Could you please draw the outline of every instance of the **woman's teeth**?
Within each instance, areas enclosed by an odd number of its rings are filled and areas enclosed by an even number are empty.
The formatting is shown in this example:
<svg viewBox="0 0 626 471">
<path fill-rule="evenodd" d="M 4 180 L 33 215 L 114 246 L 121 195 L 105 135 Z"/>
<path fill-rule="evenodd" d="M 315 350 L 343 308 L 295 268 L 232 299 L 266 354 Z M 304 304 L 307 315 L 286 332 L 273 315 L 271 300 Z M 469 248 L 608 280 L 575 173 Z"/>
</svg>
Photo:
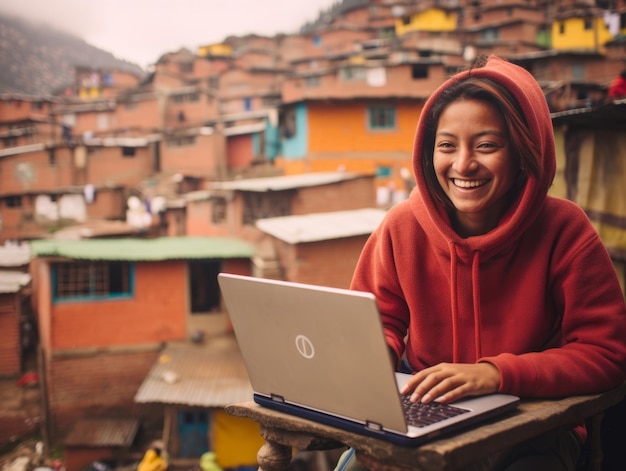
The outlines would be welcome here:
<svg viewBox="0 0 626 471">
<path fill-rule="evenodd" d="M 485 179 L 481 180 L 475 180 L 467 181 L 469 180 L 452 179 L 454 185 L 463 188 L 475 188 L 483 185 L 489 181 Z"/>
</svg>

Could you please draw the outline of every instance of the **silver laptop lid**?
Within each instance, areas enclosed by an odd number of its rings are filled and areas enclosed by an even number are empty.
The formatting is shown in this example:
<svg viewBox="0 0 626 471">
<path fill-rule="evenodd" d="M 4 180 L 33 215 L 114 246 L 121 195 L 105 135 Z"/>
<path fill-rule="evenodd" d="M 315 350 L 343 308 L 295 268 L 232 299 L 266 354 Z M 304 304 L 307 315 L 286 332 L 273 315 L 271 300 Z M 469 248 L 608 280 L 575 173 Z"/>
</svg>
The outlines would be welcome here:
<svg viewBox="0 0 626 471">
<path fill-rule="evenodd" d="M 242 355 L 255 393 L 362 423 L 372 422 L 402 433 L 407 430 L 396 383 L 374 296 L 369 293 L 221 273 L 218 280 Z M 357 342 L 360 348 L 353 348 Z"/>
</svg>

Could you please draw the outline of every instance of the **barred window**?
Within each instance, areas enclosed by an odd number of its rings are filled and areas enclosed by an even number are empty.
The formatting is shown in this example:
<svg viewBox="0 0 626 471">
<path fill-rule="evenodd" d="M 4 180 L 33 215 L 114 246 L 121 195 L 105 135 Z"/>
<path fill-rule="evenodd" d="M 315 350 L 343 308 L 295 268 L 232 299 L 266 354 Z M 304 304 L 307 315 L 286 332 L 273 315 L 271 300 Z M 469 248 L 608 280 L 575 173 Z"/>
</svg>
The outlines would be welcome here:
<svg viewBox="0 0 626 471">
<path fill-rule="evenodd" d="M 215 197 L 211 199 L 213 203 L 212 208 L 212 223 L 217 224 L 221 224 L 226 222 L 227 214 L 227 203 L 225 198 Z"/>
<path fill-rule="evenodd" d="M 182 136 L 178 137 L 171 137 L 166 139 L 166 143 L 167 147 L 171 147 L 173 148 L 178 147 L 182 147 L 195 145 L 196 141 L 196 136 Z"/>
<path fill-rule="evenodd" d="M 370 106 L 367 111 L 368 113 L 368 126 L 370 130 L 387 130 L 396 128 L 396 111 L 394 106 Z"/>
<path fill-rule="evenodd" d="M 130 262 L 92 261 L 80 261 L 82 262 L 56 263 L 52 264 L 53 286 L 53 296 L 55 300 L 94 299 L 100 299 L 126 297 L 132 295 L 133 266 Z"/>
</svg>

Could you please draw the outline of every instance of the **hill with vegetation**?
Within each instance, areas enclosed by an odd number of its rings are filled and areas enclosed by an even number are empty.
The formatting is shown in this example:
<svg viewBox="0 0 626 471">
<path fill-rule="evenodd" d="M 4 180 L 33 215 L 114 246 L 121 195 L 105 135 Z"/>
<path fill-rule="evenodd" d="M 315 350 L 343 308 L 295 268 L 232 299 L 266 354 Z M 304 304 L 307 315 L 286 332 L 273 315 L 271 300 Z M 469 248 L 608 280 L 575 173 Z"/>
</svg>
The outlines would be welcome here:
<svg viewBox="0 0 626 471">
<path fill-rule="evenodd" d="M 142 75 L 146 73 L 137 65 L 117 58 L 111 53 L 90 45 L 78 37 L 55 30 L 48 26 L 29 22 L 0 12 L 0 93 L 18 93 L 30 95 L 53 95 L 74 82 L 74 67 L 79 66 L 97 68 L 113 68 L 132 72 Z"/>
</svg>

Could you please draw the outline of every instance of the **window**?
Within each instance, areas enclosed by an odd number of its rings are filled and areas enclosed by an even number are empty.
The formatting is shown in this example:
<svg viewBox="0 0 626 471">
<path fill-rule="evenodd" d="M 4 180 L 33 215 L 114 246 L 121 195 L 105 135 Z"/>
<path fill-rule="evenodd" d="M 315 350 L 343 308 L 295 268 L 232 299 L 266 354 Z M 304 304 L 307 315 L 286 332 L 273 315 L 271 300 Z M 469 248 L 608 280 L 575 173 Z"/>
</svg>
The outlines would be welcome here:
<svg viewBox="0 0 626 471">
<path fill-rule="evenodd" d="M 571 75 L 572 79 L 577 80 L 583 81 L 585 78 L 585 68 L 583 63 L 573 63 L 571 67 Z"/>
<path fill-rule="evenodd" d="M 296 135 L 297 129 L 296 108 L 286 108 L 279 118 L 279 127 L 282 139 L 287 139 L 292 138 Z"/>
<path fill-rule="evenodd" d="M 428 66 L 422 65 L 413 65 L 411 69 L 411 75 L 412 79 L 424 79 L 428 78 Z"/>
<path fill-rule="evenodd" d="M 496 41 L 499 37 L 499 30 L 496 28 L 487 28 L 482 32 L 480 36 L 480 40 L 484 42 L 491 42 Z"/>
<path fill-rule="evenodd" d="M 17 145 L 17 138 L 13 137 L 8 137 L 3 139 L 3 143 L 5 148 L 16 147 Z"/>
<path fill-rule="evenodd" d="M 339 75 L 342 80 L 347 81 L 364 81 L 366 78 L 366 71 L 364 67 L 360 66 L 354 66 L 352 67 L 347 67 L 339 69 Z"/>
<path fill-rule="evenodd" d="M 167 147 L 182 147 L 194 145 L 196 141 L 196 136 L 181 136 L 177 137 L 173 137 L 166 140 Z"/>
<path fill-rule="evenodd" d="M 96 126 L 98 130 L 104 130 L 109 128 L 110 124 L 110 115 L 105 113 L 98 113 L 96 120 Z"/>
<path fill-rule="evenodd" d="M 225 198 L 215 197 L 211 199 L 213 203 L 212 206 L 212 223 L 216 224 L 220 224 L 226 222 L 227 207 L 227 203 Z"/>
<path fill-rule="evenodd" d="M 396 116 L 395 107 L 391 106 L 385 106 L 377 105 L 368 107 L 368 127 L 372 130 L 382 130 L 395 129 L 396 125 Z"/>
<path fill-rule="evenodd" d="M 175 103 L 197 102 L 200 101 L 200 94 L 196 92 L 191 92 L 193 93 L 188 93 L 173 95 L 171 100 Z"/>
<path fill-rule="evenodd" d="M 219 77 L 215 76 L 208 78 L 208 85 L 210 89 L 217 89 L 219 86 Z"/>
<path fill-rule="evenodd" d="M 593 19 L 591 18 L 585 18 L 584 21 L 584 30 L 592 30 L 593 26 Z"/>
<path fill-rule="evenodd" d="M 221 271 L 221 260 L 199 260 L 189 262 L 189 276 L 191 304 L 191 313 L 194 314 L 214 312 L 220 311 L 220 302 L 221 298 L 217 278 L 218 273 Z"/>
<path fill-rule="evenodd" d="M 565 24 L 566 23 L 563 22 L 559 23 L 559 34 L 561 34 L 561 35 L 565 33 Z"/>
<path fill-rule="evenodd" d="M 291 214 L 290 210 L 293 194 L 288 191 L 281 191 L 277 192 L 260 193 L 256 192 L 243 192 L 243 201 L 244 205 L 243 220 L 243 225 L 253 225 L 259 219 L 273 217 L 287 216 Z"/>
<path fill-rule="evenodd" d="M 56 263 L 52 264 L 53 299 L 57 301 L 65 301 L 83 299 L 107 299 L 127 297 L 132 296 L 133 286 L 134 267 L 130 262 L 88 261 L 80 261 L 67 263 Z"/>
<path fill-rule="evenodd" d="M 194 68 L 194 63 L 192 62 L 186 62 L 184 63 L 180 63 L 179 65 L 179 69 L 181 73 L 192 73 Z"/>
<path fill-rule="evenodd" d="M 305 78 L 305 86 L 308 88 L 312 88 L 319 87 L 321 82 L 319 76 L 310 76 Z"/>
<path fill-rule="evenodd" d="M 134 147 L 123 146 L 122 149 L 122 156 L 127 157 L 131 157 L 135 156 L 136 152 L 136 148 Z"/>
<path fill-rule="evenodd" d="M 387 166 L 377 166 L 376 169 L 376 177 L 379 178 L 387 178 L 391 177 L 391 167 Z"/>
<path fill-rule="evenodd" d="M 6 205 L 6 207 L 11 208 L 19 208 L 23 205 L 22 204 L 21 196 L 8 196 L 5 201 Z"/>
</svg>

